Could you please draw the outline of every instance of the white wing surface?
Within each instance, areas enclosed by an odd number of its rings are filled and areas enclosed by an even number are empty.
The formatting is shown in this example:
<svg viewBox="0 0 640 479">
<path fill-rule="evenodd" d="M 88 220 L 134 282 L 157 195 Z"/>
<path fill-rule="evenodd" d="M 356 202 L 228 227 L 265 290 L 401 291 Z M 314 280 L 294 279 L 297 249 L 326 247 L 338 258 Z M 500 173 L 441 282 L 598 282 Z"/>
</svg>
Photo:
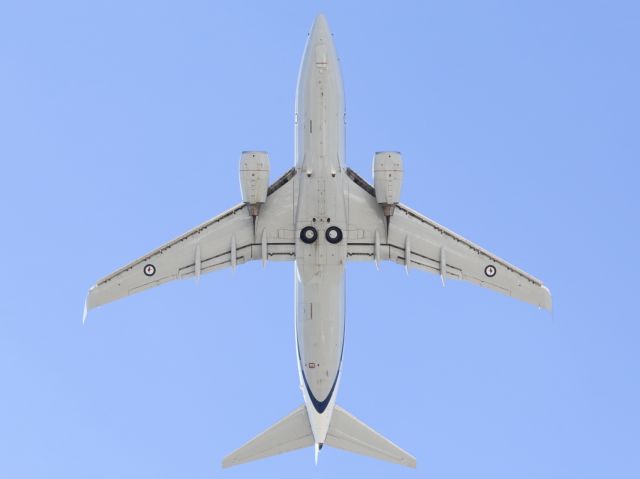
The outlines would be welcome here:
<svg viewBox="0 0 640 479">
<path fill-rule="evenodd" d="M 550 293 L 540 280 L 402 204 L 397 205 L 387 227 L 381 206 L 376 201 L 374 188 L 351 170 L 347 170 L 350 181 L 348 186 L 349 204 L 349 226 L 348 259 L 353 260 L 390 260 L 410 268 L 415 268 L 441 275 L 443 279 L 450 278 L 468 281 L 549 310 L 553 307 Z"/>
<path fill-rule="evenodd" d="M 240 204 L 191 230 L 100 280 L 90 289 L 86 302 L 85 311 L 124 297 L 173 280 L 194 277 L 226 267 L 234 267 L 253 259 L 266 260 L 291 260 L 295 259 L 293 180 L 296 170 L 292 169 L 273 184 L 269 189 L 266 202 L 262 205 L 256 220 L 250 214 L 246 205 Z"/>
</svg>

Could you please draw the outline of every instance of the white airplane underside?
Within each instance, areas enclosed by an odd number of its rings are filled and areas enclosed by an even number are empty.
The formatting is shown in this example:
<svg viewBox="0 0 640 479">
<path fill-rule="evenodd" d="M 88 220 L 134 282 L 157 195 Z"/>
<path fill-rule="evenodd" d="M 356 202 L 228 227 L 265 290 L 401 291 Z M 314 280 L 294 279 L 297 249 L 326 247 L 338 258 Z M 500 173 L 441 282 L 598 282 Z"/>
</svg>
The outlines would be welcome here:
<svg viewBox="0 0 640 479">
<path fill-rule="evenodd" d="M 226 467 L 313 445 L 316 457 L 323 444 L 412 467 L 416 465 L 415 458 L 336 405 L 343 348 L 345 311 L 344 274 L 347 261 L 390 261 L 440 275 L 444 284 L 447 278 L 468 281 L 546 309 L 551 309 L 551 297 L 548 289 L 539 280 L 399 202 L 403 171 L 401 155 L 396 152 L 379 152 L 374 155 L 374 186 L 345 166 L 345 137 L 343 87 L 338 59 L 326 19 L 321 15 L 316 18 L 308 39 L 299 75 L 296 108 L 296 165 L 268 187 L 269 161 L 266 152 L 244 152 L 241 157 L 240 172 L 243 202 L 102 279 L 89 290 L 85 311 L 115 300 L 173 280 L 196 277 L 223 268 L 232 268 L 249 261 L 293 261 L 295 265 L 295 324 L 299 376 L 305 404 L 225 458 L 222 465 Z"/>
</svg>

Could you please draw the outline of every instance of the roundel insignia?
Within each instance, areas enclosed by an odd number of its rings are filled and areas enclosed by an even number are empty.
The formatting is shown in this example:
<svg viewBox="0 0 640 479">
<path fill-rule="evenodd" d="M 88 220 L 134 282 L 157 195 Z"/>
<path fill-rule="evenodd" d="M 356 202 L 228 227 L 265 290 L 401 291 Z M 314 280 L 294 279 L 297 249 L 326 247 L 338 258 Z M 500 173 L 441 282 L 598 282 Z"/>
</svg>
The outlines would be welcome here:
<svg viewBox="0 0 640 479">
<path fill-rule="evenodd" d="M 156 269 L 154 265 L 152 264 L 146 264 L 144 268 L 144 274 L 149 277 L 154 275 L 156 271 Z"/>
<path fill-rule="evenodd" d="M 495 276 L 497 271 L 494 265 L 487 265 L 484 270 L 486 276 L 490 277 L 494 277 Z"/>
</svg>

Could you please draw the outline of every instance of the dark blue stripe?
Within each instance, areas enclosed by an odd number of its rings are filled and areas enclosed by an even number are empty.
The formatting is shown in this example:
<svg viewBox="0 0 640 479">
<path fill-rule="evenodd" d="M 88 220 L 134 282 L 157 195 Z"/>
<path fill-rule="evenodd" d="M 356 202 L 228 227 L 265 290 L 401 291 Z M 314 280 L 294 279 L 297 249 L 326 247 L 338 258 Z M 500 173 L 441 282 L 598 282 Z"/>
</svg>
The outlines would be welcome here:
<svg viewBox="0 0 640 479">
<path fill-rule="evenodd" d="M 337 383 L 338 378 L 340 371 L 340 367 L 337 372 L 336 377 L 330 390 L 327 396 L 323 401 L 319 401 L 314 395 L 311 390 L 308 383 L 303 368 L 302 370 L 302 374 L 304 382 L 312 403 L 317 412 L 321 414 L 325 411 L 330 401 Z"/>
<path fill-rule="evenodd" d="M 344 328 L 343 331 L 343 336 L 341 352 L 338 369 L 332 386 L 327 396 L 323 401 L 319 401 L 314 395 L 311 390 L 306 377 L 305 372 L 300 353 L 298 338 L 296 333 L 296 347 L 303 378 L 306 388 L 312 403 L 317 412 L 321 414 L 325 411 L 330 401 L 336 386 L 340 371 L 344 349 Z"/>
</svg>

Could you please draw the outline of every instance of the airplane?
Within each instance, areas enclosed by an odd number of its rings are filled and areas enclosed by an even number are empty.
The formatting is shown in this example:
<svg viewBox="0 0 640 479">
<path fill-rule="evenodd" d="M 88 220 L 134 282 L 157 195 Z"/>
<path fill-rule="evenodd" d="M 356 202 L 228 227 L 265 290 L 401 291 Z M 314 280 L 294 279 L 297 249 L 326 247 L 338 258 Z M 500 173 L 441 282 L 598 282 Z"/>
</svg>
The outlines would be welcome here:
<svg viewBox="0 0 640 479">
<path fill-rule="evenodd" d="M 306 447 L 314 447 L 316 465 L 319 451 L 325 445 L 410 467 L 417 467 L 415 458 L 336 404 L 343 352 L 345 323 L 345 266 L 350 261 L 390 262 L 440 275 L 443 285 L 447 279 L 465 280 L 548 310 L 552 307 L 550 291 L 540 280 L 403 204 L 399 200 L 403 177 L 402 154 L 392 151 L 376 152 L 373 159 L 373 186 L 345 164 L 344 93 L 339 61 L 330 30 L 324 15 L 317 15 L 309 34 L 299 72 L 295 113 L 295 166 L 269 186 L 269 155 L 261 151 L 246 151 L 241 154 L 239 168 L 242 202 L 100 280 L 90 289 L 86 300 L 83 323 L 89 310 L 110 302 L 177 279 L 198 278 L 203 274 L 225 268 L 233 268 L 250 261 L 292 261 L 295 269 L 295 333 L 300 385 L 304 403 L 284 418 L 224 458 L 221 466 L 228 467 Z"/>
</svg>

